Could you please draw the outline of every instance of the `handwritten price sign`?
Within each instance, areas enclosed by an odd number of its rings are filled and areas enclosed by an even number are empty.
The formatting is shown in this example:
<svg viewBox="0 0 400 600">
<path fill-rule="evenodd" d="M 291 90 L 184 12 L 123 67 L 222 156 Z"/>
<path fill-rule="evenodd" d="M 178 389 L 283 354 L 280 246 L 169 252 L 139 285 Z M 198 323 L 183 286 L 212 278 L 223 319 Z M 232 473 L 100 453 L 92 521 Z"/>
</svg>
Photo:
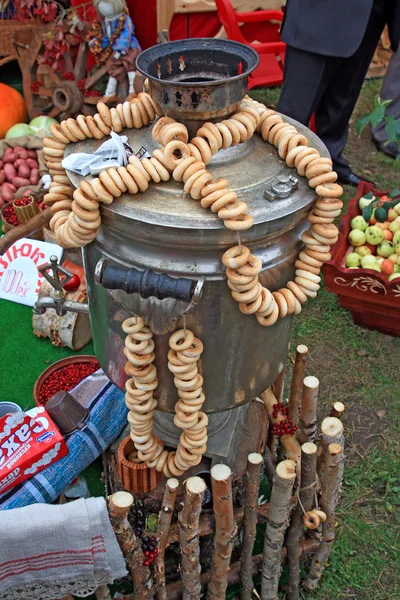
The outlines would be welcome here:
<svg viewBox="0 0 400 600">
<path fill-rule="evenodd" d="M 6 299 L 15 302 L 29 306 L 33 306 L 36 300 L 43 278 L 37 268 L 49 262 L 50 256 L 55 255 L 60 262 L 63 250 L 58 246 L 44 242 L 24 238 L 13 244 L 5 254 L 0 257 L 0 298 Z"/>
</svg>

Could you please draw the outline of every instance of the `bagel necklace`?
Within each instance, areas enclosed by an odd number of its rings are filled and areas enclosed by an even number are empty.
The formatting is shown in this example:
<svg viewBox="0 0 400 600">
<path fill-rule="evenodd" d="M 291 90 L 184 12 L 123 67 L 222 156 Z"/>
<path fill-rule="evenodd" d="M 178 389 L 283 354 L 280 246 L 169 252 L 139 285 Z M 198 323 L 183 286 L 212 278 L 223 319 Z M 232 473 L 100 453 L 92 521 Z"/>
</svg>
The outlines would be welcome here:
<svg viewBox="0 0 400 600">
<path fill-rule="evenodd" d="M 129 410 L 128 419 L 130 426 L 130 436 L 138 453 L 138 458 L 150 468 L 154 468 L 168 477 L 179 477 L 189 468 L 199 464 L 206 450 L 208 417 L 201 409 L 205 399 L 202 387 L 204 378 L 199 374 L 200 358 L 203 351 L 203 344 L 191 331 L 184 329 L 175 331 L 169 338 L 168 367 L 174 376 L 174 383 L 177 389 L 179 398 L 175 406 L 174 424 L 183 430 L 176 452 L 169 452 L 162 449 L 153 433 L 153 414 L 158 401 L 152 396 L 158 385 L 157 370 L 153 363 L 155 358 L 153 334 L 149 327 L 145 325 L 143 318 L 134 316 L 126 319 L 122 324 L 122 330 L 126 333 L 124 353 L 127 359 L 124 371 L 131 377 L 126 383 L 125 401 Z"/>
</svg>

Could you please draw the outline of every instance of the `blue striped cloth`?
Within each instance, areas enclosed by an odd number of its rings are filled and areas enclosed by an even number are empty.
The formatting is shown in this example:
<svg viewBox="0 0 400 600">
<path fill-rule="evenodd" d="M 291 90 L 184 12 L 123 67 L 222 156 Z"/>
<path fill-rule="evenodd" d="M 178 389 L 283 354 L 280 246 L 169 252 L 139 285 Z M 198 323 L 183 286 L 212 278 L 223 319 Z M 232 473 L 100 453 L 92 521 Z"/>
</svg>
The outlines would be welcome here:
<svg viewBox="0 0 400 600">
<path fill-rule="evenodd" d="M 65 488 L 115 440 L 124 428 L 126 424 L 128 410 L 125 405 L 124 392 L 108 381 L 90 404 L 90 416 L 87 424 L 84 429 L 76 432 L 67 438 L 66 442 L 69 449 L 68 455 L 45 469 L 19 486 L 0 496 L 0 510 L 4 510 L 22 507 L 36 503 L 51 503 L 55 501 Z"/>
</svg>

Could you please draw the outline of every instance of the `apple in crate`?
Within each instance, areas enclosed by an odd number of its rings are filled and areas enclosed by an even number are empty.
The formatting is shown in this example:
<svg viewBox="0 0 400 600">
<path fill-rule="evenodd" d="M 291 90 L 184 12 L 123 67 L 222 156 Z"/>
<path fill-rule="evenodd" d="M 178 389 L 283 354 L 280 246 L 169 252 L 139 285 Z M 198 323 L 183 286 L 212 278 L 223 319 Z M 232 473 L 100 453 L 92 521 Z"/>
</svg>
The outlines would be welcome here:
<svg viewBox="0 0 400 600">
<path fill-rule="evenodd" d="M 356 248 L 355 249 L 355 253 L 356 253 L 361 257 L 367 256 L 372 254 L 371 250 L 368 246 L 364 245 Z"/>
<path fill-rule="evenodd" d="M 383 242 L 378 245 L 377 252 L 378 255 L 384 258 L 387 258 L 394 253 L 394 247 L 393 243 L 387 240 L 384 240 Z"/>
<path fill-rule="evenodd" d="M 346 267 L 351 268 L 357 268 L 360 266 L 361 262 L 361 256 L 354 252 L 352 252 L 348 254 L 347 253 L 345 261 Z"/>
<path fill-rule="evenodd" d="M 351 245 L 356 246 L 354 247 L 363 246 L 367 240 L 366 235 L 364 232 L 359 229 L 353 229 L 349 234 L 348 238 Z"/>
<path fill-rule="evenodd" d="M 364 232 L 368 227 L 368 224 L 361 215 L 354 217 L 351 221 L 351 229 L 354 230 L 360 230 Z"/>
<path fill-rule="evenodd" d="M 365 232 L 366 240 L 368 244 L 374 245 L 378 245 L 383 242 L 384 238 L 384 234 L 382 229 L 375 225 L 368 227 Z"/>
</svg>

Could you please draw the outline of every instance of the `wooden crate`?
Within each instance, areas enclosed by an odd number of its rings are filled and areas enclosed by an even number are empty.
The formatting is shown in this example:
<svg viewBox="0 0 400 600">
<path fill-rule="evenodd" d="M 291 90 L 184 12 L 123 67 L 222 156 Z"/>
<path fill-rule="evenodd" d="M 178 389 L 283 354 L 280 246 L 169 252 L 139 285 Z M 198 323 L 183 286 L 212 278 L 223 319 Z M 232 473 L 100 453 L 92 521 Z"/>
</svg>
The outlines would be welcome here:
<svg viewBox="0 0 400 600">
<path fill-rule="evenodd" d="M 17 21 L 5 19 L 0 19 L 0 66 L 14 60 L 18 60 L 18 54 L 17 49 L 14 43 L 15 36 L 18 35 L 18 41 L 23 44 L 29 44 L 37 27 L 37 20 Z"/>
</svg>

